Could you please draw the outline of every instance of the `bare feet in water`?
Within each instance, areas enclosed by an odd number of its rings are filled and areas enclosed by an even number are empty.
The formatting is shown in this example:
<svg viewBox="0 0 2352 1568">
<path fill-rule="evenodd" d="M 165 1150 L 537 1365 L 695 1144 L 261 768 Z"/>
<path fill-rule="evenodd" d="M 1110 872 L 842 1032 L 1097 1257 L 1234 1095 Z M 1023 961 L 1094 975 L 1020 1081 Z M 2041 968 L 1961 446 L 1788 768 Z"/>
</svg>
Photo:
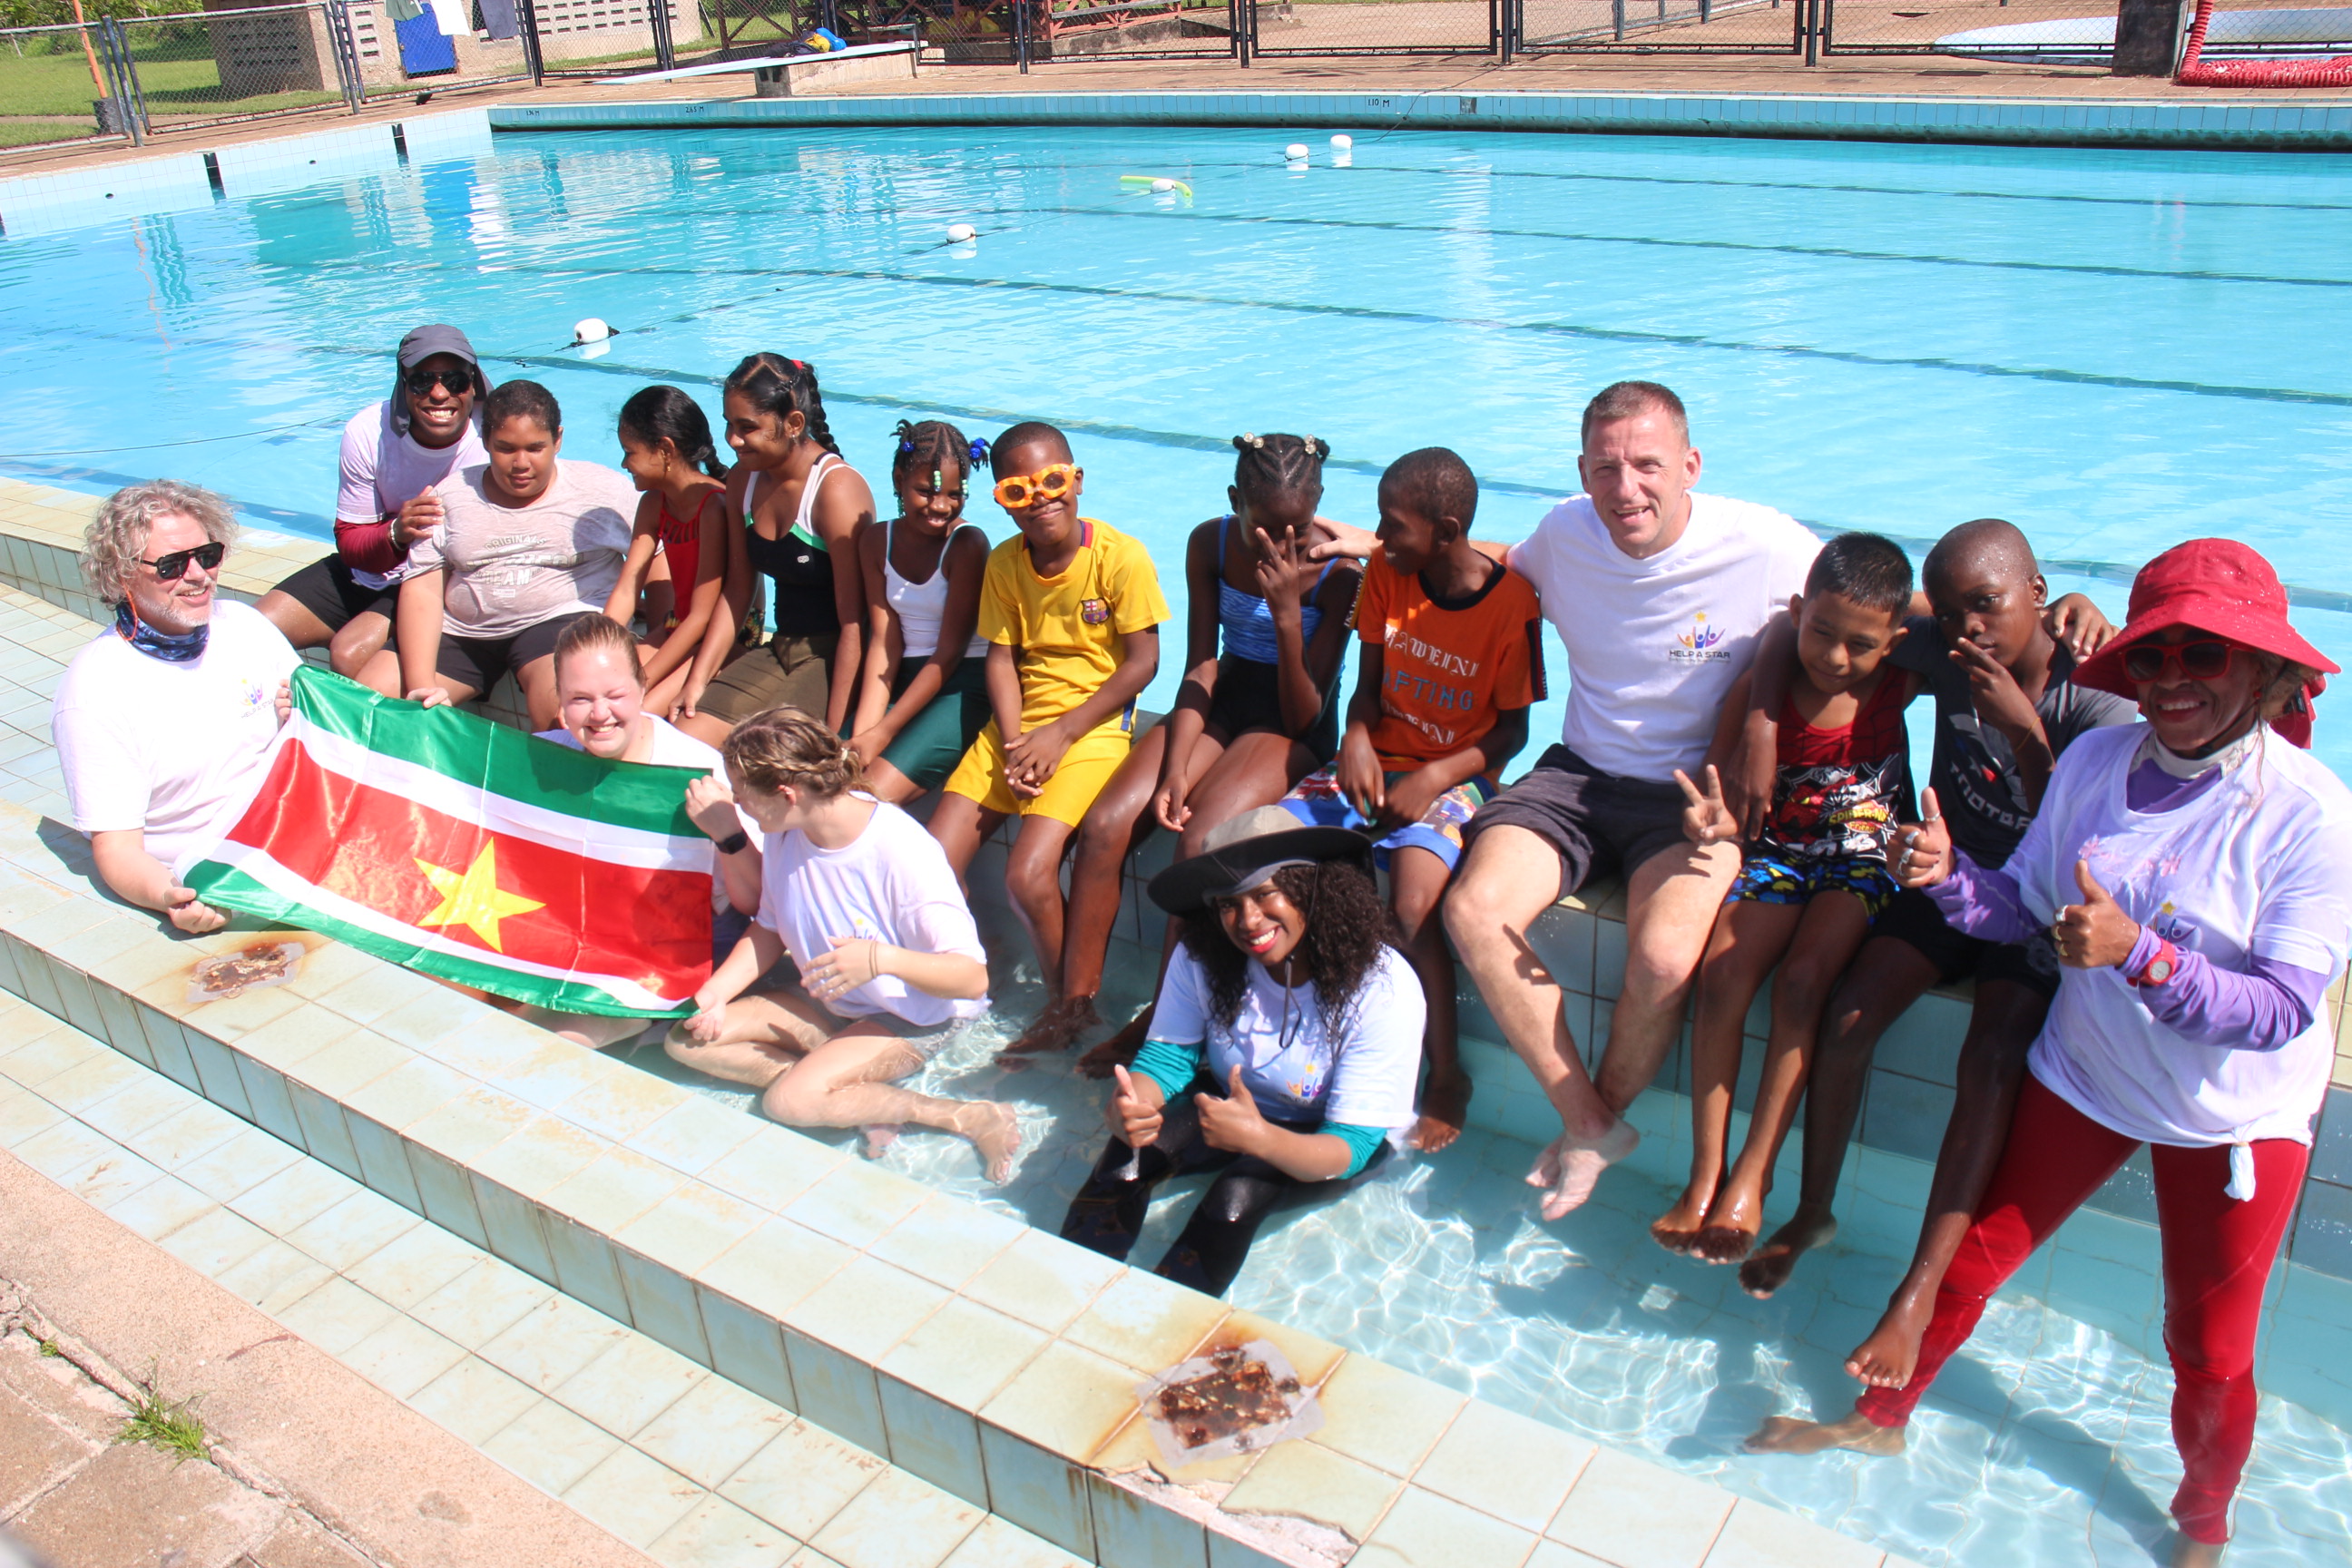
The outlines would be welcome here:
<svg viewBox="0 0 2352 1568">
<path fill-rule="evenodd" d="M 1422 1111 L 1408 1139 L 1412 1149 L 1430 1154 L 1446 1148 L 1459 1138 L 1466 1121 L 1466 1110 L 1474 1090 L 1468 1075 L 1457 1067 L 1448 1073 L 1433 1073 L 1424 1087 Z"/>
<path fill-rule="evenodd" d="M 2217 1568 L 2222 1561 L 2227 1544 L 2201 1542 L 2179 1534 L 2176 1538 L 2169 1561 L 2171 1568 Z"/>
<path fill-rule="evenodd" d="M 1630 1155 L 1640 1142 L 1640 1134 L 1621 1118 L 1599 1139 L 1584 1139 L 1564 1134 L 1546 1149 L 1526 1179 L 1528 1185 L 1547 1190 L 1538 1211 L 1545 1221 L 1557 1221 L 1587 1202 L 1602 1171 Z"/>
<path fill-rule="evenodd" d="M 861 1152 L 866 1159 L 872 1160 L 879 1159 L 898 1138 L 903 1129 L 901 1124 L 865 1124 L 859 1129 L 862 1136 Z"/>
<path fill-rule="evenodd" d="M 1709 1264 L 1730 1264 L 1743 1261 L 1754 1248 L 1760 1233 L 1764 1192 L 1748 1184 L 1736 1173 L 1719 1189 L 1691 1249 L 1691 1255 Z"/>
<path fill-rule="evenodd" d="M 1146 1040 L 1153 1010 L 1148 1005 L 1113 1035 L 1087 1050 L 1077 1059 L 1076 1067 L 1079 1075 L 1095 1079 L 1111 1079 L 1113 1066 L 1130 1066 Z"/>
<path fill-rule="evenodd" d="M 1906 1277 L 1873 1331 L 1843 1363 L 1848 1374 L 1870 1386 L 1899 1389 L 1907 1386 L 1915 1371 L 1925 1330 L 1932 1314 L 1934 1292 L 1924 1289 Z"/>
<path fill-rule="evenodd" d="M 1000 1058 L 1062 1051 L 1070 1047 L 1084 1032 L 1101 1024 L 1091 996 L 1071 996 L 1051 1001 L 1018 1037 L 1002 1049 Z"/>
<path fill-rule="evenodd" d="M 1672 1208 L 1651 1224 L 1649 1229 L 1654 1240 L 1664 1249 L 1678 1255 L 1690 1254 L 1704 1226 L 1706 1215 L 1713 1201 L 1714 1189 L 1687 1188 Z"/>
<path fill-rule="evenodd" d="M 1769 1417 L 1742 1445 L 1748 1452 L 1810 1455 L 1832 1448 L 1845 1448 L 1874 1457 L 1895 1457 L 1906 1451 L 1905 1428 L 1877 1426 L 1857 1412 L 1833 1422 L 1822 1423 L 1784 1416 Z"/>
<path fill-rule="evenodd" d="M 1756 1299 L 1768 1299 L 1787 1282 L 1799 1258 L 1806 1252 L 1829 1245 L 1838 1232 L 1837 1221 L 1828 1208 L 1801 1203 L 1796 1214 L 1741 1265 L 1739 1278 L 1741 1287 Z"/>
<path fill-rule="evenodd" d="M 999 1186 L 1009 1179 L 1021 1142 L 1017 1114 L 1013 1106 L 1000 1102 L 971 1102 L 958 1111 L 955 1129 L 972 1142 L 979 1153 L 987 1180 Z"/>
</svg>

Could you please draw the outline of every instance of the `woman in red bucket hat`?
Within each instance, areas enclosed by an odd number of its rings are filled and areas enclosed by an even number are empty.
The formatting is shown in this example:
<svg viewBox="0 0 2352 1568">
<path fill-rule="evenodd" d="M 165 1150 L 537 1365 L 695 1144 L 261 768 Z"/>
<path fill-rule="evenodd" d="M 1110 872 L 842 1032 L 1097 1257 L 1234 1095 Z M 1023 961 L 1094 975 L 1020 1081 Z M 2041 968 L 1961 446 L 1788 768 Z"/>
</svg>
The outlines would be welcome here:
<svg viewBox="0 0 2352 1568">
<path fill-rule="evenodd" d="M 1848 1417 L 1822 1424 L 1773 1417 L 1749 1441 L 1755 1450 L 1901 1452 L 1911 1412 L 2002 1283 L 2144 1142 L 2151 1145 L 2166 1290 L 2165 1340 L 2176 1375 L 2172 1421 L 2186 1475 L 2172 1502 L 2177 1566 L 2216 1563 L 2229 1537 L 2229 1510 L 2253 1439 L 2254 1343 L 2263 1289 L 2301 1187 L 2335 1049 L 2320 1003 L 2352 947 L 2352 902 L 2341 886 L 2352 856 L 2352 792 L 2305 751 L 2268 738 L 2284 717 L 2308 736 L 2307 692 L 2337 668 L 2291 627 L 2284 591 L 2268 562 L 2243 544 L 2209 538 L 2167 551 L 2137 576 L 2126 628 L 2074 672 L 2076 681 L 2135 698 L 2146 722 L 2084 733 L 2060 757 L 2034 825 L 2004 868 L 1981 868 L 1953 849 L 1930 789 L 1920 823 L 1898 830 L 1897 879 L 1930 891 L 1951 924 L 1978 937 L 2011 942 L 2049 928 L 2066 970 L 2016 1106 L 2004 1154 L 1937 1298 L 1906 1379 L 1869 1388 Z"/>
</svg>

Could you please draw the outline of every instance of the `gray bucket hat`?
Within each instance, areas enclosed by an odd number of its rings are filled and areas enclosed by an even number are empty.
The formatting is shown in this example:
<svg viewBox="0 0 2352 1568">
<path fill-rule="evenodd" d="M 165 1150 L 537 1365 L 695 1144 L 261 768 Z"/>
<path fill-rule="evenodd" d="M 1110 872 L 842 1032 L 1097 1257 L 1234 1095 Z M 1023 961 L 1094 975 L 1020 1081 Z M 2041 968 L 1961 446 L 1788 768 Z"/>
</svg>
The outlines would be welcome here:
<svg viewBox="0 0 2352 1568">
<path fill-rule="evenodd" d="M 1263 884 L 1273 872 L 1286 867 L 1339 860 L 1368 864 L 1371 841 L 1355 829 L 1307 825 L 1281 805 L 1265 805 L 1240 815 L 1208 832 L 1202 853 L 1171 864 L 1153 878 L 1146 891 L 1154 903 L 1173 915 L 1195 912 L 1213 899 L 1231 896 Z"/>
<path fill-rule="evenodd" d="M 394 387 L 390 403 L 391 419 L 395 434 L 407 435 L 410 420 L 405 394 L 405 379 L 409 372 L 436 354 L 446 354 L 460 360 L 473 369 L 476 399 L 488 396 L 488 385 L 470 341 L 460 329 L 446 324 L 429 324 L 414 329 L 403 338 L 398 348 Z"/>
</svg>

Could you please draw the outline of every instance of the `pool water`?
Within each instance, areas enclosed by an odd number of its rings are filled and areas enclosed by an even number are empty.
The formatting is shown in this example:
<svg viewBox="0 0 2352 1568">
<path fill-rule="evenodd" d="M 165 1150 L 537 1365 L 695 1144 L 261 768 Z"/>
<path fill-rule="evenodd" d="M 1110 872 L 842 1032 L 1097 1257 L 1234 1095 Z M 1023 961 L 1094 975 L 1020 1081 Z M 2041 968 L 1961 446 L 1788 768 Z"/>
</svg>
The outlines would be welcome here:
<svg viewBox="0 0 2352 1568">
<path fill-rule="evenodd" d="M 896 419 L 940 414 L 982 435 L 1033 416 L 1069 427 L 1088 476 L 1086 510 L 1142 537 L 1172 578 L 1189 525 L 1223 510 L 1234 433 L 1288 428 L 1333 443 L 1327 512 L 1367 522 L 1381 465 L 1414 446 L 1456 447 L 1486 485 L 1477 531 L 1509 538 L 1573 489 L 1578 409 L 1607 380 L 1662 379 L 1687 398 L 1711 489 L 1774 504 L 1823 529 L 1872 528 L 1921 543 L 1969 517 L 2006 515 L 2119 619 L 2132 567 L 2179 538 L 2226 532 L 2266 551 L 2293 587 L 2301 628 L 2338 660 L 2352 654 L 2352 188 L 2344 157 L 1362 132 L 1349 167 L 1285 168 L 1283 132 L 987 129 L 508 135 L 487 153 L 0 247 L 0 471 L 93 489 L 165 474 L 225 489 L 262 526 L 327 538 L 340 425 L 390 385 L 390 346 L 422 321 L 466 327 L 498 377 L 544 380 L 567 408 L 569 456 L 614 462 L 614 413 L 641 384 L 677 381 L 717 408 L 715 381 L 746 351 L 777 348 L 820 367 L 835 434 L 880 486 Z M 2165 1422 L 2168 1375 L 2120 1339 L 2021 1294 L 2003 1301 L 1923 1411 L 1907 1461 L 1754 1459 L 1737 1442 L 1769 1410 L 1843 1411 L 1853 1392 L 1837 1364 L 1871 1324 L 1896 1268 L 1881 1256 L 1838 1254 L 1767 1304 L 1746 1300 L 1729 1275 L 1658 1253 L 1643 1229 L 1672 1194 L 1627 1173 L 1564 1226 L 1538 1226 L 1517 1181 L 1533 1151 L 1477 1131 L 1439 1160 L 1405 1162 L 1340 1202 L 1288 1216 L 1260 1241 L 1235 1299 L 1454 1385 L 1770 1500 L 1923 1563 L 2147 1563 L 2178 1472 Z M 942 1090 L 1015 1099 L 1034 1150 L 1003 1193 L 985 1190 L 963 1144 L 910 1134 L 886 1156 L 893 1166 L 1055 1228 L 1098 1139 L 1100 1091 L 1055 1061 L 1013 1075 L 991 1062 L 996 1022 L 927 1075 Z M 2340 1560 L 2352 1501 L 2352 1440 L 2272 1388 L 2240 1513 L 2239 1565 Z M 1000 1017 L 1015 1024 L 1037 1001 L 1007 950 L 998 966 Z M 623 330 L 601 355 L 568 347 L 574 321 L 596 315 Z M 2320 754 L 2352 765 L 2352 729 L 2321 707 Z M 1191 1189 L 1175 1191 L 1137 1257 L 1154 1260 Z M 1185 180 L 1191 199 L 1120 185 L 1129 173 Z M 1171 647 L 1149 702 L 1166 705 L 1181 659 Z M 1645 1114 L 1669 1124 L 1681 1103 L 1654 1093 Z M 1557 732 L 1558 690 L 1532 731 Z"/>
</svg>

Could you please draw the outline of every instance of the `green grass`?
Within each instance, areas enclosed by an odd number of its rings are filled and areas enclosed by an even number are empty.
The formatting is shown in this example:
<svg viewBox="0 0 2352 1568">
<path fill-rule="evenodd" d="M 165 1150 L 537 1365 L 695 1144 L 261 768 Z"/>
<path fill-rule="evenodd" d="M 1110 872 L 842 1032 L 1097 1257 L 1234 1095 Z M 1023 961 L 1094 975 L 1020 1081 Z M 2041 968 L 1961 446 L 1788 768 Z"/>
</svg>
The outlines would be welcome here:
<svg viewBox="0 0 2352 1568">
<path fill-rule="evenodd" d="M 45 1358 L 56 1358 L 63 1354 L 56 1340 L 45 1339 L 37 1342 L 39 1353 Z"/>
<path fill-rule="evenodd" d="M 340 87 L 320 90 L 282 91 L 236 98 L 225 97 L 208 37 L 199 27 L 133 27 L 131 31 L 132 58 L 144 100 L 152 117 L 224 113 L 253 113 L 340 101 Z M 99 96 L 79 46 L 70 36 L 53 36 L 26 47 L 20 57 L 12 49 L 0 49 L 0 117 L 58 117 L 84 121 L 94 133 L 96 121 L 89 105 Z M 17 135 L 18 127 L 0 127 L 0 144 L 57 138 L 54 132 Z M 325 66 L 331 83 L 333 68 Z"/>
<path fill-rule="evenodd" d="M 133 1402 L 131 1413 L 115 1437 L 117 1443 L 142 1442 L 174 1456 L 177 1462 L 205 1458 L 207 1440 L 202 1422 L 191 1410 L 198 1395 L 176 1401 L 163 1401 L 154 1393 L 152 1382 L 141 1384 L 141 1396 Z"/>
</svg>

